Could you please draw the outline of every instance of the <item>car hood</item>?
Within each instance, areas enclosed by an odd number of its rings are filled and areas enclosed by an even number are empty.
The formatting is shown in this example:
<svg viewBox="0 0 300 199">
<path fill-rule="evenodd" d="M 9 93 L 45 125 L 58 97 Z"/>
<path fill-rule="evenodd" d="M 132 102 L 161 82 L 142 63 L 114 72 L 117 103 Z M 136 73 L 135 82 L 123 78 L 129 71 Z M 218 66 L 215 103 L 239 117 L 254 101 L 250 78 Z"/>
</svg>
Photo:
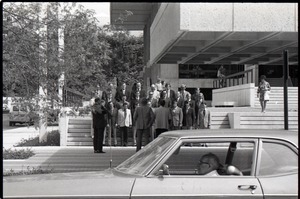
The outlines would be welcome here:
<svg viewBox="0 0 300 199">
<path fill-rule="evenodd" d="M 110 168 L 109 170 L 94 172 L 82 172 L 45 174 L 21 176 L 12 176 L 3 178 L 3 185 L 4 191 L 3 196 L 6 198 L 77 198 L 124 198 L 122 197 L 129 198 L 131 190 L 135 180 L 135 176 L 117 175 Z"/>
</svg>

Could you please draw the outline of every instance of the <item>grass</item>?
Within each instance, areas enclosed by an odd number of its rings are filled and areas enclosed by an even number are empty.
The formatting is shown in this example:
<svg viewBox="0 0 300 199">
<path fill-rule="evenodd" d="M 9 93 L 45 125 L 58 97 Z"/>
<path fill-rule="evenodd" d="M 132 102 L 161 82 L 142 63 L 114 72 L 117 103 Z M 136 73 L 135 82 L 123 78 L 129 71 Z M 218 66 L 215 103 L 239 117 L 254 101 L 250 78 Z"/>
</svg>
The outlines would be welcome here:
<svg viewBox="0 0 300 199">
<path fill-rule="evenodd" d="M 54 169 L 53 168 L 49 168 L 49 165 L 47 169 L 43 169 L 39 166 L 40 167 L 33 167 L 27 166 L 27 169 L 25 170 L 22 169 L 21 171 L 15 171 L 12 169 L 8 170 L 10 171 L 5 171 L 3 172 L 3 176 L 7 176 L 24 175 L 41 174 L 52 173 Z"/>
<path fill-rule="evenodd" d="M 58 130 L 53 130 L 55 131 L 51 131 L 47 136 L 47 140 L 48 141 L 39 143 L 39 136 L 33 138 L 25 139 L 24 138 L 18 143 L 14 146 L 20 147 L 27 146 L 60 146 L 60 134 Z"/>
</svg>

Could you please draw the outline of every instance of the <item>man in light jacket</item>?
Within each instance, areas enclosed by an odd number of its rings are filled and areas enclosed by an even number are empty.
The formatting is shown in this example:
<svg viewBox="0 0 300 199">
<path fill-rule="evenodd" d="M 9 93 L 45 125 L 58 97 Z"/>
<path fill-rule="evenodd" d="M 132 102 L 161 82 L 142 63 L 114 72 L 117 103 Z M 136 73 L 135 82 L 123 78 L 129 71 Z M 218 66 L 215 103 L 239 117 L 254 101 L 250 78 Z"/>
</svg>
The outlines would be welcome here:
<svg viewBox="0 0 300 199">
<path fill-rule="evenodd" d="M 131 128 L 132 122 L 132 118 L 130 109 L 128 108 L 128 104 L 126 101 L 123 105 L 123 108 L 122 108 L 118 110 L 117 121 L 117 127 L 119 127 L 121 132 L 121 146 L 127 146 L 128 142 L 128 130 L 130 126 Z"/>
</svg>

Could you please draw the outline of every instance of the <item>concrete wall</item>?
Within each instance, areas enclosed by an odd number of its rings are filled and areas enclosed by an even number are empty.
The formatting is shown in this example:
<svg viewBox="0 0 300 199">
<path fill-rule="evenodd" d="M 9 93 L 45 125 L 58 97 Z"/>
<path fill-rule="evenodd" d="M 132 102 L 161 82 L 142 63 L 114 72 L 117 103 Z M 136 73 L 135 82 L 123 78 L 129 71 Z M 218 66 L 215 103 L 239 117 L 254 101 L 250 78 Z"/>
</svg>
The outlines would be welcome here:
<svg viewBox="0 0 300 199">
<path fill-rule="evenodd" d="M 233 105 L 238 107 L 239 106 L 247 106 L 254 107 L 254 102 L 255 96 L 256 96 L 254 83 L 249 83 L 251 84 L 246 84 L 237 86 L 229 87 L 218 89 L 214 89 L 212 93 L 212 106 Z"/>
<path fill-rule="evenodd" d="M 298 9 L 296 3 L 186 3 L 182 3 L 180 6 L 180 29 L 187 29 L 190 31 L 257 31 L 261 32 L 266 31 L 298 31 Z"/>
<path fill-rule="evenodd" d="M 165 51 L 181 34 L 180 27 L 180 16 L 179 3 L 162 3 L 154 19 L 150 29 L 150 65 L 152 65 L 154 61 L 157 57 L 161 56 L 161 53 Z"/>
</svg>

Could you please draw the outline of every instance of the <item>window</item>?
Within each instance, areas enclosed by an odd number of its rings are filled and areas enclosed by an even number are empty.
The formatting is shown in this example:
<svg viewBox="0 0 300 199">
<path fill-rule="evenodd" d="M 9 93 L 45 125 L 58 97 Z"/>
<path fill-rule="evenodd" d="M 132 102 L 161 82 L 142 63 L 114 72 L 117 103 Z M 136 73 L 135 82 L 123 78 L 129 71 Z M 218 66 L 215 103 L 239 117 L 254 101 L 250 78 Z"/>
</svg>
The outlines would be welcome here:
<svg viewBox="0 0 300 199">
<path fill-rule="evenodd" d="M 263 176 L 266 175 L 271 175 L 285 173 L 298 171 L 298 156 L 292 149 L 287 146 L 280 143 L 263 142 L 261 158 L 261 161 L 259 171 L 259 175 Z"/>
<path fill-rule="evenodd" d="M 203 155 L 210 153 L 216 155 L 219 160 L 220 166 L 217 171 L 217 175 L 229 175 L 222 169 L 226 169 L 226 165 L 232 165 L 242 172 L 243 175 L 250 175 L 251 173 L 253 152 L 254 152 L 254 142 L 209 142 L 205 143 L 201 142 L 184 142 L 176 151 L 171 155 L 165 163 L 169 169 L 168 173 L 171 175 L 201 175 L 199 171 L 199 167 L 198 165 L 201 161 Z"/>
<path fill-rule="evenodd" d="M 179 78 L 185 78 L 192 79 L 197 78 L 206 79 L 210 79 L 217 78 L 217 72 L 221 65 L 217 64 L 218 65 L 198 64 L 179 64 Z M 244 71 L 244 65 L 223 65 L 225 69 L 226 73 L 226 75 L 229 75 L 234 74 L 239 72 Z"/>
</svg>

